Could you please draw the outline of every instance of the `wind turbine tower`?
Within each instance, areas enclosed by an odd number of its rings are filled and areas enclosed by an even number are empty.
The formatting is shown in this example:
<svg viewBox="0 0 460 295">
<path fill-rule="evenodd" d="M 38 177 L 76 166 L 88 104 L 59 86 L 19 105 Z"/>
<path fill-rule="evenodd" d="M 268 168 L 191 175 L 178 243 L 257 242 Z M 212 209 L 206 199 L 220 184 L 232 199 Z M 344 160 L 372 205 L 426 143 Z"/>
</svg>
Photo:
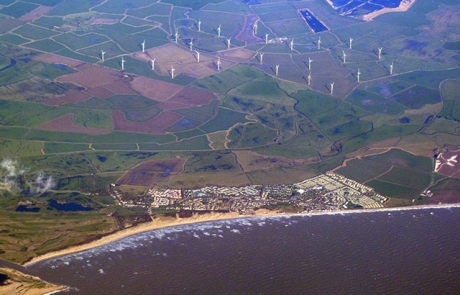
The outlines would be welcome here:
<svg viewBox="0 0 460 295">
<path fill-rule="evenodd" d="M 201 32 L 201 20 L 199 20 L 198 23 L 198 31 Z"/>
<path fill-rule="evenodd" d="M 220 71 L 220 67 L 221 63 L 220 57 L 219 56 L 216 64 L 217 66 L 217 70 Z"/>
<path fill-rule="evenodd" d="M 267 32 L 265 35 L 265 44 L 268 44 L 268 38 L 269 34 Z"/>
<path fill-rule="evenodd" d="M 192 51 L 193 51 L 193 38 L 192 38 L 189 44 L 189 50 Z"/>
<path fill-rule="evenodd" d="M 101 51 L 101 59 L 103 63 L 104 61 L 104 57 L 106 52 L 102 50 Z"/>
<path fill-rule="evenodd" d="M 264 53 L 259 53 L 259 59 L 261 66 L 263 62 L 263 57 Z"/>
<path fill-rule="evenodd" d="M 393 61 L 390 66 L 390 75 L 394 74 L 393 73 Z"/>
<path fill-rule="evenodd" d="M 151 60 L 151 68 L 153 72 L 155 69 L 155 58 L 154 58 L 152 59 Z"/>
<path fill-rule="evenodd" d="M 333 95 L 334 86 L 335 82 L 331 82 L 333 83 L 330 83 L 330 94 Z"/>
<path fill-rule="evenodd" d="M 221 25 L 220 23 L 217 29 L 217 31 L 219 38 L 221 35 Z"/>
<path fill-rule="evenodd" d="M 378 59 L 382 59 L 381 58 L 383 47 L 379 47 L 381 48 L 378 48 Z"/>
<path fill-rule="evenodd" d="M 231 45 L 231 38 L 227 39 L 227 48 L 230 49 Z"/>
<path fill-rule="evenodd" d="M 253 26 L 253 32 L 255 36 L 257 34 L 258 26 L 258 21 L 257 19 Z"/>
<path fill-rule="evenodd" d="M 346 55 L 345 51 L 341 51 L 343 52 L 343 63 L 346 63 Z"/>
<path fill-rule="evenodd" d="M 278 76 L 279 69 L 279 65 L 276 65 L 275 68 L 275 75 Z"/>
<path fill-rule="evenodd" d="M 321 38 L 319 35 L 318 39 L 318 43 L 317 41 L 318 46 L 318 50 L 322 49 L 321 48 Z"/>
<path fill-rule="evenodd" d="M 142 52 L 145 52 L 145 45 L 146 41 L 144 39 L 143 42 L 141 44 L 142 48 Z"/>
<path fill-rule="evenodd" d="M 124 65 L 125 61 L 123 57 L 122 56 L 121 65 L 121 69 L 124 70 Z"/>
<path fill-rule="evenodd" d="M 174 79 L 174 72 L 175 70 L 172 65 L 171 70 L 171 78 Z"/>
<path fill-rule="evenodd" d="M 309 86 L 311 83 L 311 71 L 308 75 L 307 80 Z"/>
<path fill-rule="evenodd" d="M 357 77 L 357 81 L 359 84 L 360 80 L 360 75 L 361 73 L 359 68 L 358 67 Z"/>
<path fill-rule="evenodd" d="M 349 49 L 352 49 L 352 46 L 353 38 L 350 37 L 349 40 Z"/>
<path fill-rule="evenodd" d="M 176 29 L 175 36 L 175 43 L 179 43 L 178 42 L 179 35 L 177 30 Z"/>
<path fill-rule="evenodd" d="M 199 64 L 200 60 L 200 54 L 196 49 L 195 51 L 197 55 L 197 61 Z"/>
<path fill-rule="evenodd" d="M 308 69 L 311 70 L 311 64 L 313 60 L 309 57 L 308 62 Z"/>
<path fill-rule="evenodd" d="M 294 39 L 292 39 L 290 43 L 290 50 L 293 51 L 294 49 Z"/>
</svg>

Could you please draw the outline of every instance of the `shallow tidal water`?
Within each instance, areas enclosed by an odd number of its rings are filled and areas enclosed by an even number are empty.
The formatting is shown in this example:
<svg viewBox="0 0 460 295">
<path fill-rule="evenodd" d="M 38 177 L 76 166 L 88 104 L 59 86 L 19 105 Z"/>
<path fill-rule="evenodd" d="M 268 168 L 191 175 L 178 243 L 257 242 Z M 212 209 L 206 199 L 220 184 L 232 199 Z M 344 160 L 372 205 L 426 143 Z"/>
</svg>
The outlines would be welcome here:
<svg viewBox="0 0 460 295">
<path fill-rule="evenodd" d="M 70 286 L 70 290 L 64 294 L 327 294 L 460 294 L 460 208 L 425 209 L 308 216 L 283 216 L 208 222 L 151 231 L 133 236 L 90 250 L 44 261 L 31 265 L 26 269 L 48 281 Z"/>
</svg>

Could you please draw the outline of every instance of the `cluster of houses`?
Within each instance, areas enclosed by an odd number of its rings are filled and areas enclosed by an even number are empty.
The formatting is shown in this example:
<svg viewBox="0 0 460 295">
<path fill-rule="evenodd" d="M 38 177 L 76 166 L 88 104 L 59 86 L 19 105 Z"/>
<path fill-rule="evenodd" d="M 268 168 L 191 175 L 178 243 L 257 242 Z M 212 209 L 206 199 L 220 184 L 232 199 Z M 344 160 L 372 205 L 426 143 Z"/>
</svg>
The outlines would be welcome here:
<svg viewBox="0 0 460 295">
<path fill-rule="evenodd" d="M 286 207 L 294 208 L 300 212 L 323 211 L 329 211 L 362 208 L 378 208 L 382 207 L 387 198 L 374 192 L 373 189 L 357 182 L 337 174 L 323 174 L 294 184 L 286 185 L 252 185 L 240 187 L 224 187 L 210 186 L 198 189 L 164 189 L 152 186 L 144 196 L 126 199 L 112 185 L 112 193 L 119 201 L 118 203 L 124 206 L 138 206 L 176 210 L 237 212 L 246 213 L 261 208 L 268 208 L 272 209 Z"/>
</svg>

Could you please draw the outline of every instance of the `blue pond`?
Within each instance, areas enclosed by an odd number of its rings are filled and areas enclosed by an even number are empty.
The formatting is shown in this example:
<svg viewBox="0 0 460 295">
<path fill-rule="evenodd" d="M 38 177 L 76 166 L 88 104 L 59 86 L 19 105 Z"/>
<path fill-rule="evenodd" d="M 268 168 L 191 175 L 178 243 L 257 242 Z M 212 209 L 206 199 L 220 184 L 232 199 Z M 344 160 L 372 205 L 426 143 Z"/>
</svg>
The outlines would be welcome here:
<svg viewBox="0 0 460 295">
<path fill-rule="evenodd" d="M 49 202 L 49 206 L 59 211 L 89 211 L 94 210 L 90 207 L 85 207 L 79 204 L 75 203 L 66 203 L 62 204 L 53 199 L 50 199 Z"/>
<path fill-rule="evenodd" d="M 40 208 L 36 207 L 29 207 L 25 205 L 19 205 L 16 209 L 15 211 L 18 212 L 33 212 L 35 213 L 40 211 Z"/>
<path fill-rule="evenodd" d="M 325 31 L 329 30 L 328 29 L 324 24 L 319 21 L 316 17 L 312 15 L 310 11 L 306 9 L 304 9 L 299 11 L 304 19 L 310 27 L 315 33 Z"/>
</svg>

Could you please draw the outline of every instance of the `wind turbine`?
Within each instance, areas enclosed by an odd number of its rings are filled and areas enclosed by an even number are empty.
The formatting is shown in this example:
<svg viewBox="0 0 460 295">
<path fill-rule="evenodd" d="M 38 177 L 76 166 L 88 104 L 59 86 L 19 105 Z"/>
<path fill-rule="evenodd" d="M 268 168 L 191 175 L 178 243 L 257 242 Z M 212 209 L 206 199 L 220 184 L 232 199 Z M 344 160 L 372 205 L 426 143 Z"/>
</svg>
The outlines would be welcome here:
<svg viewBox="0 0 460 295">
<path fill-rule="evenodd" d="M 259 58 L 260 56 L 259 60 L 261 65 L 263 62 L 263 57 L 264 53 L 259 53 Z"/>
<path fill-rule="evenodd" d="M 103 63 L 104 61 L 104 57 L 106 52 L 102 50 L 101 51 L 101 59 Z"/>
<path fill-rule="evenodd" d="M 145 45 L 146 41 L 144 39 L 143 42 L 141 44 L 142 48 L 142 52 L 145 52 Z"/>
<path fill-rule="evenodd" d="M 253 32 L 255 36 L 257 33 L 258 27 L 258 23 L 257 25 L 258 21 L 257 19 L 253 26 Z"/>
<path fill-rule="evenodd" d="M 198 30 L 200 33 L 201 29 L 201 20 L 199 20 L 198 23 Z"/>
<path fill-rule="evenodd" d="M 330 94 L 333 95 L 334 86 L 335 82 L 331 82 L 333 83 L 330 83 Z"/>
<path fill-rule="evenodd" d="M 269 34 L 267 32 L 265 35 L 265 44 L 268 44 L 268 38 Z"/>
<path fill-rule="evenodd" d="M 122 56 L 121 65 L 121 69 L 124 70 L 124 65 L 125 61 L 123 57 Z"/>
<path fill-rule="evenodd" d="M 193 38 L 191 38 L 191 40 L 189 44 L 189 50 L 192 51 L 193 51 Z"/>
<path fill-rule="evenodd" d="M 382 59 L 381 58 L 383 47 L 379 47 L 381 48 L 378 48 L 378 59 Z"/>
<path fill-rule="evenodd" d="M 179 43 L 178 42 L 179 35 L 177 30 L 176 29 L 175 36 L 175 43 Z"/>
<path fill-rule="evenodd" d="M 199 64 L 200 60 L 200 54 L 196 49 L 195 51 L 197 55 L 197 61 Z"/>
<path fill-rule="evenodd" d="M 321 48 L 321 38 L 319 35 L 318 39 L 318 43 L 317 41 L 318 46 L 318 50 L 322 49 Z"/>
<path fill-rule="evenodd" d="M 390 75 L 394 74 L 393 73 L 393 61 L 390 66 Z"/>
<path fill-rule="evenodd" d="M 171 79 L 174 79 L 174 74 L 175 68 L 174 70 L 173 66 L 171 66 Z"/>
<path fill-rule="evenodd" d="M 155 69 L 155 58 L 154 58 L 152 59 L 151 60 L 151 68 L 153 72 Z"/>
<path fill-rule="evenodd" d="M 352 49 L 352 44 L 353 38 L 350 37 L 349 40 L 349 49 Z"/>
<path fill-rule="evenodd" d="M 309 57 L 308 60 L 308 69 L 311 70 L 311 64 L 313 60 Z"/>
<path fill-rule="evenodd" d="M 357 81 L 359 84 L 360 80 L 360 75 L 361 73 L 359 68 L 358 67 L 357 77 Z"/>
<path fill-rule="evenodd" d="M 217 66 L 217 70 L 220 71 L 220 67 L 221 63 L 220 58 L 219 56 L 216 64 Z"/>
<path fill-rule="evenodd" d="M 231 38 L 227 39 L 227 48 L 230 49 L 231 45 Z"/>
<path fill-rule="evenodd" d="M 221 25 L 220 23 L 217 29 L 217 31 L 219 38 L 221 35 Z"/>
<path fill-rule="evenodd" d="M 307 80 L 309 86 L 311 83 L 311 71 L 308 75 Z"/>
<path fill-rule="evenodd" d="M 346 55 L 345 51 L 341 51 L 343 52 L 343 63 L 346 63 Z"/>
<path fill-rule="evenodd" d="M 293 51 L 294 47 L 294 38 L 293 38 L 290 43 L 290 50 Z"/>
<path fill-rule="evenodd" d="M 275 75 L 278 76 L 279 66 L 280 65 L 276 65 L 275 68 Z"/>
</svg>

